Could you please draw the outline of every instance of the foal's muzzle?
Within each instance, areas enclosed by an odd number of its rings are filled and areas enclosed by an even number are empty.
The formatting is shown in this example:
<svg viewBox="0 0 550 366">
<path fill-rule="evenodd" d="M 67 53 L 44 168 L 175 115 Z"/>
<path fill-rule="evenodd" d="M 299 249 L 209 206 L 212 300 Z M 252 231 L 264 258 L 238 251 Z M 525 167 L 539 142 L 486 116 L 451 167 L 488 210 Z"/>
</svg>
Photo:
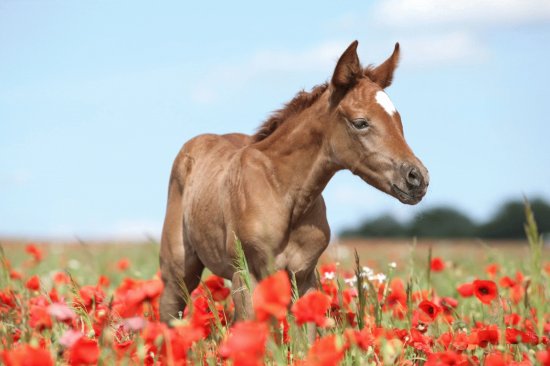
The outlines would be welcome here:
<svg viewBox="0 0 550 366">
<path fill-rule="evenodd" d="M 392 190 L 396 197 L 402 202 L 408 204 L 416 204 L 423 198 L 426 193 L 429 182 L 429 176 L 426 169 L 422 164 L 418 165 L 407 163 L 403 163 L 399 169 L 399 174 L 401 177 L 400 182 L 392 184 Z"/>
</svg>

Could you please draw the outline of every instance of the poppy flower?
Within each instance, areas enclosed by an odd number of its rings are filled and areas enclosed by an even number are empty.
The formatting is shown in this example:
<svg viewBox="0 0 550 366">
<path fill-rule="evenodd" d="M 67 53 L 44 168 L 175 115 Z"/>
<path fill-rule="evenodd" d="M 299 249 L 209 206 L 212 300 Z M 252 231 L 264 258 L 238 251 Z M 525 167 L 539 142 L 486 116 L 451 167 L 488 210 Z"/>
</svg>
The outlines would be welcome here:
<svg viewBox="0 0 550 366">
<path fill-rule="evenodd" d="M 72 346 L 69 350 L 69 363 L 74 366 L 81 365 L 94 365 L 97 363 L 100 353 L 97 341 L 83 336 L 78 339 Z"/>
<path fill-rule="evenodd" d="M 492 263 L 488 265 L 487 265 L 485 269 L 485 271 L 490 278 L 495 278 L 497 273 L 500 271 L 500 265 L 496 263 Z"/>
<path fill-rule="evenodd" d="M 442 334 L 441 334 L 437 341 L 439 344 L 443 345 L 445 349 L 450 349 L 454 351 L 459 351 L 461 352 L 467 349 L 468 345 L 468 337 L 466 333 L 460 332 L 447 332 Z"/>
<path fill-rule="evenodd" d="M 539 362 L 544 366 L 550 366 L 550 348 L 548 348 L 548 349 L 544 351 L 540 351 L 536 353 L 536 357 Z"/>
<path fill-rule="evenodd" d="M 432 322 L 436 319 L 438 314 L 441 312 L 441 308 L 432 302 L 427 300 L 423 300 L 418 306 L 419 308 L 425 316 L 421 317 L 421 319 L 425 322 Z"/>
<path fill-rule="evenodd" d="M 509 357 L 504 356 L 503 354 L 497 351 L 495 351 L 486 355 L 484 362 L 484 366 L 506 366 L 511 364 L 510 361 Z"/>
<path fill-rule="evenodd" d="M 508 288 L 512 287 L 516 285 L 516 281 L 511 278 L 508 276 L 503 276 L 499 281 L 500 286 L 504 288 Z"/>
<path fill-rule="evenodd" d="M 52 322 L 51 317 L 46 307 L 37 305 L 30 306 L 29 317 L 29 325 L 33 328 L 39 331 L 46 329 L 50 329 L 52 326 Z"/>
<path fill-rule="evenodd" d="M 57 284 L 68 284 L 71 282 L 70 277 L 69 275 L 64 272 L 56 272 L 53 277 L 54 282 Z"/>
<path fill-rule="evenodd" d="M 488 280 L 475 280 L 473 283 L 474 293 L 477 298 L 484 304 L 489 304 L 497 297 L 498 293 L 497 287 L 494 281 Z"/>
<path fill-rule="evenodd" d="M 43 258 L 43 254 L 42 250 L 37 247 L 33 244 L 29 244 L 25 247 L 25 251 L 30 254 L 33 258 L 35 262 L 40 262 Z"/>
<path fill-rule="evenodd" d="M 526 330 L 527 331 L 522 331 L 515 328 L 507 328 L 505 334 L 506 339 L 507 343 L 512 344 L 516 344 L 520 343 L 531 344 L 535 345 L 538 344 L 539 340 L 538 336 L 532 331 Z"/>
<path fill-rule="evenodd" d="M 443 260 L 439 257 L 436 257 L 431 260 L 430 267 L 432 272 L 440 272 L 444 270 L 445 268 L 445 264 Z"/>
<path fill-rule="evenodd" d="M 498 344 L 499 334 L 497 326 L 486 326 L 472 333 L 472 335 L 476 337 L 475 342 L 479 346 L 484 348 L 489 344 Z"/>
<path fill-rule="evenodd" d="M 79 290 L 79 295 L 80 299 L 79 303 L 89 311 L 93 305 L 103 302 L 105 295 L 103 291 L 97 286 L 93 286 L 90 285 L 86 286 L 82 286 Z"/>
<path fill-rule="evenodd" d="M 23 277 L 23 275 L 19 272 L 15 270 L 11 269 L 9 273 L 10 273 L 10 279 L 15 280 L 21 280 Z"/>
<path fill-rule="evenodd" d="M 296 318 L 297 325 L 301 325 L 308 322 L 314 322 L 317 326 L 322 327 L 326 326 L 328 319 L 326 314 L 331 305 L 331 298 L 327 295 L 317 290 L 315 290 L 306 294 L 295 302 L 292 307 L 292 312 Z"/>
<path fill-rule="evenodd" d="M 430 353 L 424 366 L 466 366 L 470 364 L 467 356 L 453 351 L 444 351 L 446 352 Z"/>
<path fill-rule="evenodd" d="M 30 365 L 53 366 L 54 364 L 50 353 L 45 349 L 33 347 L 27 344 L 21 344 L 10 350 L 5 350 L 0 353 L 0 358 L 6 366 L 21 366 Z"/>
<path fill-rule="evenodd" d="M 361 330 L 357 330 L 347 329 L 346 332 L 346 337 L 352 342 L 358 345 L 363 351 L 368 351 L 369 347 L 374 347 L 376 339 L 372 333 L 371 329 L 366 327 Z"/>
<path fill-rule="evenodd" d="M 38 276 L 36 275 L 32 275 L 34 276 L 31 276 L 27 282 L 26 281 L 25 287 L 30 290 L 37 291 L 40 289 L 40 280 Z"/>
<path fill-rule="evenodd" d="M 210 275 L 204 282 L 204 284 L 210 292 L 214 301 L 223 301 L 228 297 L 230 293 L 230 289 L 225 286 L 224 279 L 218 276 L 214 275 Z"/>
<path fill-rule="evenodd" d="M 191 325 L 186 325 L 173 328 L 170 333 L 170 348 L 166 347 L 165 351 L 170 350 L 172 354 L 168 355 L 167 359 L 173 358 L 177 362 L 176 364 L 186 365 L 187 358 L 187 354 L 194 343 L 204 338 L 206 334 L 204 332 L 202 328 L 198 328 Z"/>
<path fill-rule="evenodd" d="M 130 266 L 130 260 L 127 258 L 121 258 L 116 264 L 116 266 L 119 271 L 123 271 L 127 270 Z"/>
<path fill-rule="evenodd" d="M 287 313 L 287 308 L 291 298 L 291 288 L 289 279 L 286 271 L 281 270 L 261 281 L 254 290 L 253 297 L 253 304 L 257 320 L 263 321 L 267 320 L 271 315 L 278 320 L 283 319 Z"/>
<path fill-rule="evenodd" d="M 100 275 L 98 279 L 97 285 L 102 287 L 106 288 L 110 285 L 110 281 L 108 277 L 104 275 Z"/>
<path fill-rule="evenodd" d="M 226 359 L 228 358 L 233 360 L 233 365 L 237 366 L 242 365 L 264 365 L 263 359 L 269 330 L 267 324 L 254 321 L 243 321 L 235 324 L 231 329 L 228 339 L 221 345 L 219 350 L 220 356 Z"/>
<path fill-rule="evenodd" d="M 474 288 L 472 283 L 466 283 L 457 287 L 457 290 L 459 294 L 463 297 L 470 297 L 474 295 Z"/>
<path fill-rule="evenodd" d="M 335 335 L 329 335 L 323 338 L 317 339 L 310 349 L 307 356 L 306 363 L 309 366 L 325 366 L 338 365 L 344 356 L 347 345 L 343 345 L 339 343 Z"/>
</svg>

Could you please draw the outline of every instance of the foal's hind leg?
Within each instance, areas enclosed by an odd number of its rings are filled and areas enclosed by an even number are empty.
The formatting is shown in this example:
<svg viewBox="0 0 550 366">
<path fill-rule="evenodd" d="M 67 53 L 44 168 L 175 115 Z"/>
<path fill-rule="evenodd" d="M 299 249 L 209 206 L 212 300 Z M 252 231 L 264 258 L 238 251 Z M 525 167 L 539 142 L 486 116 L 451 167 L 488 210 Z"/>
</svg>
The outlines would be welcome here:
<svg viewBox="0 0 550 366">
<path fill-rule="evenodd" d="M 239 272 L 234 272 L 232 279 L 232 298 L 234 303 L 235 313 L 234 317 L 234 321 L 238 321 L 250 319 L 254 318 L 254 312 L 253 308 L 251 295 L 254 288 L 256 284 L 254 277 L 250 274 L 250 284 L 251 288 L 249 290 L 242 276 Z"/>
<path fill-rule="evenodd" d="M 204 266 L 197 256 L 195 252 L 187 252 L 182 248 L 176 253 L 172 252 L 172 257 L 161 256 L 161 261 L 160 265 L 162 278 L 165 287 L 162 295 L 160 299 L 160 313 L 161 321 L 168 324 L 173 319 L 179 319 L 179 313 L 184 311 L 185 305 L 185 290 L 182 288 L 184 285 L 189 294 L 198 286 Z"/>
</svg>

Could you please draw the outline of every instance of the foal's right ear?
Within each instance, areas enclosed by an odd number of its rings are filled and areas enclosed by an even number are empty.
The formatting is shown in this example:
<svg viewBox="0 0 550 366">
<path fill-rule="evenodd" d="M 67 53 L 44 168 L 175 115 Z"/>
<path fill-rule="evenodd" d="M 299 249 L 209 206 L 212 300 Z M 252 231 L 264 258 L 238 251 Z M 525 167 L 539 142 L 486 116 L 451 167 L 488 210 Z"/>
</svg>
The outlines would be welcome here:
<svg viewBox="0 0 550 366">
<path fill-rule="evenodd" d="M 362 70 L 357 53 L 358 40 L 354 40 L 344 52 L 338 61 L 332 77 L 331 83 L 337 88 L 343 89 L 347 89 L 353 85 L 357 78 L 361 76 Z"/>
</svg>

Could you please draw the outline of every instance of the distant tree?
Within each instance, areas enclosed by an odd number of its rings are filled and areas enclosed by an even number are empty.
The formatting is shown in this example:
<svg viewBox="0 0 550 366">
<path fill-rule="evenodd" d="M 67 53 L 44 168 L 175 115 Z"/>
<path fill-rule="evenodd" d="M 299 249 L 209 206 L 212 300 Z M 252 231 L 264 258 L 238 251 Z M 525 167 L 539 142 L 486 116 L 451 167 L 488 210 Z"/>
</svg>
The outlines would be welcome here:
<svg viewBox="0 0 550 366">
<path fill-rule="evenodd" d="M 510 239 L 521 239 L 525 238 L 524 226 L 525 220 L 525 209 L 523 201 L 516 200 L 505 203 L 487 223 L 479 226 L 477 234 L 481 238 Z M 542 199 L 535 199 L 530 202 L 540 233 L 550 233 L 550 205 Z"/>
<path fill-rule="evenodd" d="M 468 216 L 454 208 L 442 206 L 426 210 L 416 215 L 409 225 L 409 232 L 410 236 L 414 236 L 426 238 L 456 238 L 471 237 L 475 236 L 476 230 L 476 225 Z"/>
<path fill-rule="evenodd" d="M 431 208 L 418 213 L 410 222 L 401 223 L 392 216 L 387 214 L 361 223 L 358 227 L 345 230 L 340 234 L 344 237 L 363 237 L 367 238 L 388 237 L 411 237 L 415 236 L 421 238 L 461 238 L 474 237 L 504 239 L 522 239 L 526 237 L 523 226 L 525 222 L 524 201 L 514 200 L 505 203 L 488 222 L 478 225 L 463 213 L 451 207 L 443 206 Z M 531 205 L 540 233 L 550 235 L 550 205 L 542 199 L 533 199 Z"/>
<path fill-rule="evenodd" d="M 359 225 L 357 228 L 344 230 L 341 234 L 342 237 L 363 237 L 367 238 L 380 237 L 407 237 L 407 228 L 404 226 L 391 215 L 385 214 L 374 219 L 368 220 Z"/>
</svg>

